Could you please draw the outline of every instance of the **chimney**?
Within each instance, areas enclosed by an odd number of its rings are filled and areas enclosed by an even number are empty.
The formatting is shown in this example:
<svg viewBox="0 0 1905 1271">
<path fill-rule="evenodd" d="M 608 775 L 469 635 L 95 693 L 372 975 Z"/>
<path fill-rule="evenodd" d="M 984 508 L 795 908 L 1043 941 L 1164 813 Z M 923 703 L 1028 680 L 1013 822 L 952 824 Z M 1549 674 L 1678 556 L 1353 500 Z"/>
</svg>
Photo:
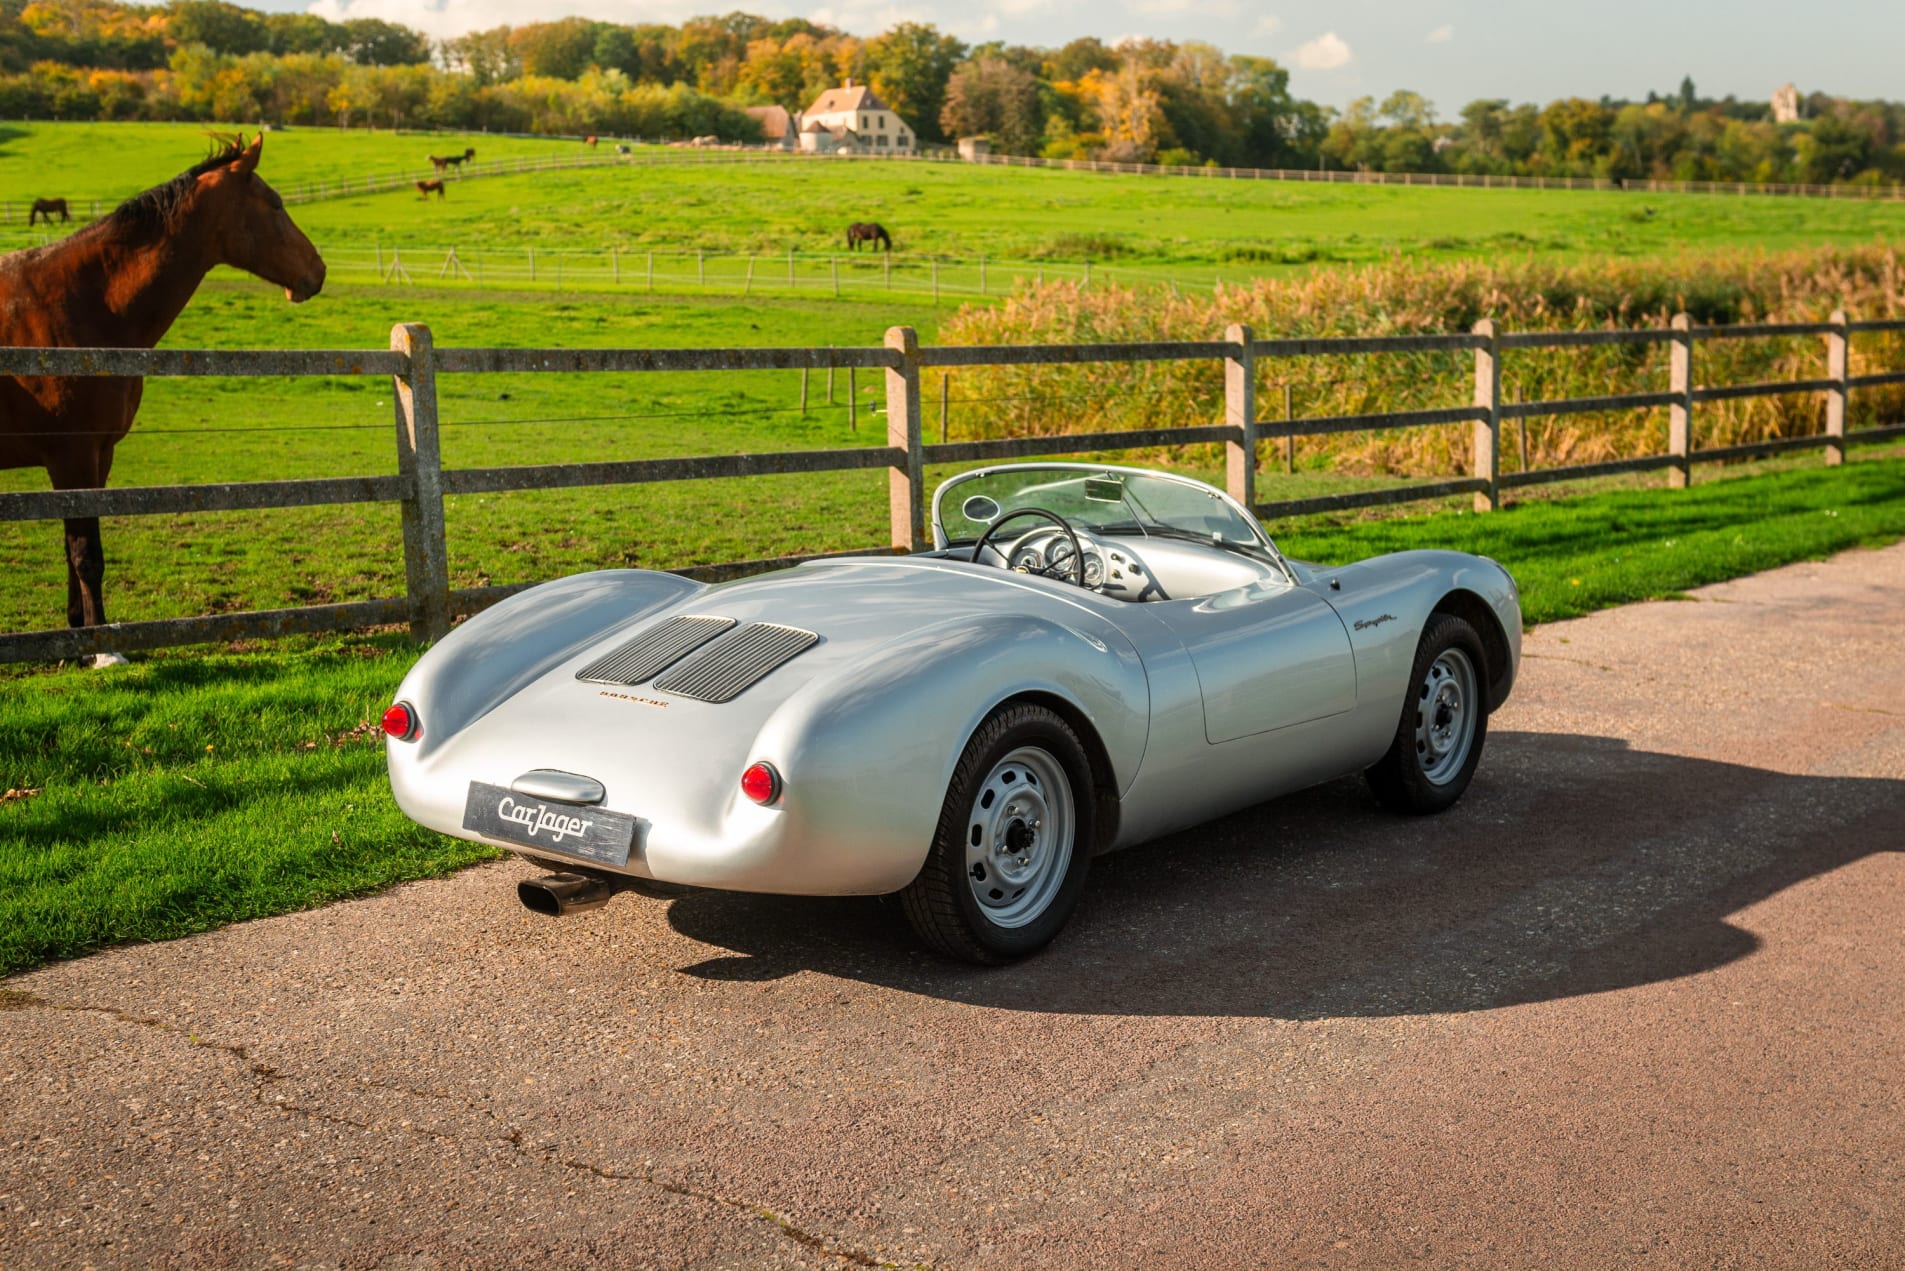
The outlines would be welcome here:
<svg viewBox="0 0 1905 1271">
<path fill-rule="evenodd" d="M 845 79 L 844 87 L 849 89 L 853 87 L 854 83 L 851 75 Z"/>
</svg>

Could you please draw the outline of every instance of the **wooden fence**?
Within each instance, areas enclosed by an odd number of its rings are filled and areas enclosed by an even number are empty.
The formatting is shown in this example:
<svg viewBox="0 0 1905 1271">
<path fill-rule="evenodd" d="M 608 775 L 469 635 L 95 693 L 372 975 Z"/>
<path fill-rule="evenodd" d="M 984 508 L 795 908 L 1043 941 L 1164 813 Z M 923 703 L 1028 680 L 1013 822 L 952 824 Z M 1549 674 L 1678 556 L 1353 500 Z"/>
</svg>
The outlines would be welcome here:
<svg viewBox="0 0 1905 1271">
<path fill-rule="evenodd" d="M 393 378 L 397 471 L 394 475 L 96 490 L 0 493 L 0 522 L 397 501 L 402 511 L 407 594 L 399 598 L 0 635 L 0 661 L 47 660 L 95 653 L 406 622 L 419 641 L 442 637 L 456 616 L 474 613 L 529 584 L 451 590 L 443 500 L 447 495 L 828 471 L 888 470 L 890 547 L 903 552 L 928 545 L 923 471 L 928 463 L 978 463 L 1199 443 L 1224 445 L 1228 491 L 1264 519 L 1472 494 L 1478 512 L 1495 509 L 1505 489 L 1614 474 L 1666 470 L 1670 488 L 1686 487 L 1694 464 L 1821 448 L 1829 465 L 1842 462 L 1847 444 L 1905 436 L 1905 425 L 1847 430 L 1847 397 L 1857 389 L 1905 383 L 1905 369 L 1850 376 L 1850 342 L 1857 333 L 1905 330 L 1905 320 L 1854 322 L 1837 312 L 1825 323 L 1736 326 L 1696 326 L 1683 314 L 1661 329 L 1504 333 L 1486 319 L 1468 333 L 1364 338 L 1259 339 L 1245 326 L 1231 326 L 1221 341 L 1114 344 L 920 347 L 911 327 L 890 328 L 882 347 L 639 350 L 435 348 L 425 325 L 399 324 L 386 351 L 226 351 L 0 348 L 0 376 L 389 376 Z M 526 466 L 444 469 L 439 459 L 438 374 L 829 370 L 839 367 L 883 371 L 887 444 L 875 447 Z M 928 444 L 922 433 L 921 383 L 928 368 L 1179 360 L 1219 361 L 1224 369 L 1225 415 L 1223 424 Z M 1473 437 L 1471 473 L 1462 478 L 1272 503 L 1256 500 L 1259 444 L 1269 439 L 1468 423 Z M 1472 351 L 1474 388 L 1467 404 L 1441 408 L 1281 420 L 1259 419 L 1256 398 L 1258 364 L 1281 358 L 1435 351 Z M 1501 398 L 1502 364 L 1510 351 L 1622 343 L 1670 343 L 1668 391 L 1514 403 Z M 1660 453 L 1607 462 L 1504 473 L 1499 464 L 1502 425 L 1510 419 L 1663 407 L 1670 412 L 1665 447 Z M 1703 449 L 1693 446 L 1695 408 L 1702 402 L 1809 392 L 1825 395 L 1826 421 L 1822 434 Z M 1822 336 L 1825 374 L 1808 380 L 1700 386 L 1693 382 L 1693 351 L 1698 340 Z M 737 576 L 809 558 L 718 564 L 681 572 L 708 579 Z"/>
</svg>

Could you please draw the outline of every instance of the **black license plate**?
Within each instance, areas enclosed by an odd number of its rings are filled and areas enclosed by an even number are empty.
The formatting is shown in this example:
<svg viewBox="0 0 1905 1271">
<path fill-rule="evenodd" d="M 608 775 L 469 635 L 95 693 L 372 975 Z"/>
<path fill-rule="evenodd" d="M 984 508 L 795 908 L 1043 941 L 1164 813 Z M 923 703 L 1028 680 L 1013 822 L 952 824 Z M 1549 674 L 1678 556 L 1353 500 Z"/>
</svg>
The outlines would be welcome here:
<svg viewBox="0 0 1905 1271">
<path fill-rule="evenodd" d="M 618 867 L 625 866 L 633 844 L 637 826 L 636 817 L 593 806 L 574 805 L 543 800 L 502 787 L 472 781 L 467 797 L 463 828 L 526 847 L 549 850 Z"/>
</svg>

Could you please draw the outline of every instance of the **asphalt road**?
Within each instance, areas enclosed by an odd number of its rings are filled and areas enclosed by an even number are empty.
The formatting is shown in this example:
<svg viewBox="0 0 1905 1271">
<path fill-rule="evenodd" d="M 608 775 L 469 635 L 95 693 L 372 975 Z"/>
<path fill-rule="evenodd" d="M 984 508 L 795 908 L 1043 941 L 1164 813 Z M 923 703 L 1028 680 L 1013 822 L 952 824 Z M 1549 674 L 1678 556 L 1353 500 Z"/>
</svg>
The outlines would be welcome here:
<svg viewBox="0 0 1905 1271">
<path fill-rule="evenodd" d="M 1098 862 L 1082 911 L 1051 951 L 1018 969 L 975 972 L 917 952 L 892 905 L 707 895 L 663 903 L 633 897 L 558 923 L 517 907 L 514 863 L 175 943 L 116 950 L 9 981 L 0 1010 L 0 1265 L 37 1266 L 772 1267 L 897 1264 L 957 1268 L 1392 1266 L 1900 1266 L 1905 1258 L 1905 545 L 1809 564 L 1532 632 L 1518 695 L 1496 719 L 1477 784 L 1451 814 L 1419 821 L 1385 816 L 1352 779 Z"/>
</svg>

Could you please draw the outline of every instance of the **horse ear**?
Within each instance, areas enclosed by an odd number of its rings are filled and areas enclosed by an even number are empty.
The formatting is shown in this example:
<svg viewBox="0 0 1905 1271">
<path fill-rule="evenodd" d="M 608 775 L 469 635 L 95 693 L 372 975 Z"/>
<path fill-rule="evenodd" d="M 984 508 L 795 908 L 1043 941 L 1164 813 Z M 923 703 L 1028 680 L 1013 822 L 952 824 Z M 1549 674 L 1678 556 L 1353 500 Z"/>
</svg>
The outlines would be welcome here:
<svg viewBox="0 0 1905 1271">
<path fill-rule="evenodd" d="M 250 174 L 256 169 L 261 155 L 264 137 L 261 132 L 252 143 L 243 150 L 231 166 L 231 170 L 239 174 Z"/>
</svg>

